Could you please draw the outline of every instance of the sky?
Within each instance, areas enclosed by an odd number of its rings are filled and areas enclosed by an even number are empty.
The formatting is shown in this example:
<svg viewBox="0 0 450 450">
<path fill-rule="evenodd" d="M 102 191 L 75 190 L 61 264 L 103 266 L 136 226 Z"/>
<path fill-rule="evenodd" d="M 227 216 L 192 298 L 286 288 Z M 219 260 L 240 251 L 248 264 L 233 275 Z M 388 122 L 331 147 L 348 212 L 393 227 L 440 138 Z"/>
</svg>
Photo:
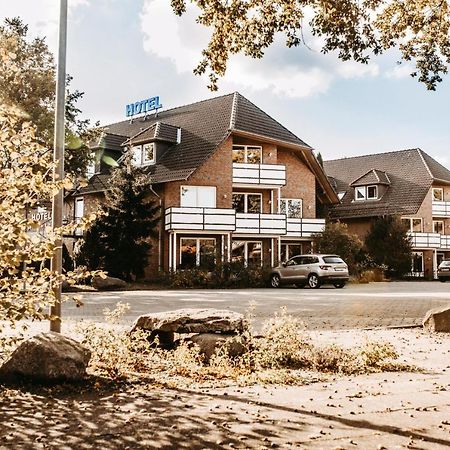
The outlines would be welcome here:
<svg viewBox="0 0 450 450">
<path fill-rule="evenodd" d="M 320 40 L 307 35 L 308 48 L 287 49 L 280 37 L 259 61 L 242 56 L 232 57 L 226 77 L 219 81 L 219 91 L 214 93 L 207 90 L 208 79 L 192 74 L 201 57 L 201 51 L 208 43 L 209 30 L 195 22 L 196 10 L 191 5 L 181 19 L 172 13 L 169 0 L 69 0 L 67 68 L 73 79 L 72 86 L 85 93 L 84 98 L 79 104 L 84 116 L 105 125 L 125 119 L 125 104 L 159 95 L 165 109 L 232 92 L 238 91 L 309 144 L 326 159 L 331 159 L 419 147 L 450 169 L 450 128 L 448 106 L 450 102 L 450 79 L 443 80 L 435 93 L 430 91 L 409 76 L 411 67 L 397 64 L 398 55 L 393 52 L 372 60 L 369 65 L 339 61 L 334 54 L 320 54 Z M 56 52 L 59 0 L 0 0 L 0 18 L 19 16 L 29 25 L 31 36 L 46 36 L 49 47 Z"/>
</svg>

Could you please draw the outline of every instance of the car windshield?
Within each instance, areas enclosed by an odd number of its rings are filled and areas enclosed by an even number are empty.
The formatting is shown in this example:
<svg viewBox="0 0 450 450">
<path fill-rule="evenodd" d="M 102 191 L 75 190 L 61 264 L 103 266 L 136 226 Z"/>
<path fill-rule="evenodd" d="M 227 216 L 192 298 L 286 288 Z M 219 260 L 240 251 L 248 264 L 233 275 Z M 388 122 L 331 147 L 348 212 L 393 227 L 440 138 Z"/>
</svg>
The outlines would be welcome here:
<svg viewBox="0 0 450 450">
<path fill-rule="evenodd" d="M 440 267 L 450 267 L 450 261 L 442 261 L 440 265 Z"/>
<path fill-rule="evenodd" d="M 339 257 L 335 256 L 327 256 L 323 257 L 324 262 L 330 264 L 334 264 L 343 263 L 345 264 L 343 260 Z"/>
</svg>

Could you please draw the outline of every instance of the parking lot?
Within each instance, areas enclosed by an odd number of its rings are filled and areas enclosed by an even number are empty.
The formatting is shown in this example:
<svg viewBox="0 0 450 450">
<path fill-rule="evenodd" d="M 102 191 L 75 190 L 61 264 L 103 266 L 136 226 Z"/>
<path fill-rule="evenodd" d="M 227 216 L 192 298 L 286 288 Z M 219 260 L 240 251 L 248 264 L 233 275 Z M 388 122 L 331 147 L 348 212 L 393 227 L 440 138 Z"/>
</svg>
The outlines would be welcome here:
<svg viewBox="0 0 450 450">
<path fill-rule="evenodd" d="M 450 283 L 428 282 L 416 282 L 388 282 L 365 284 L 350 284 L 343 289 L 325 286 L 318 290 L 289 288 L 274 289 L 206 290 L 159 290 L 86 293 L 82 294 L 84 306 L 77 308 L 71 303 L 63 304 L 63 319 L 84 319 L 102 320 L 102 312 L 105 307 L 113 308 L 119 301 L 129 303 L 130 309 L 125 319 L 129 323 L 141 314 L 184 308 L 207 308 L 228 309 L 244 313 L 253 304 L 256 328 L 282 306 L 286 307 L 288 312 L 303 321 L 309 329 L 340 329 L 409 326 L 420 325 L 423 317 L 428 309 L 450 304 Z"/>
</svg>

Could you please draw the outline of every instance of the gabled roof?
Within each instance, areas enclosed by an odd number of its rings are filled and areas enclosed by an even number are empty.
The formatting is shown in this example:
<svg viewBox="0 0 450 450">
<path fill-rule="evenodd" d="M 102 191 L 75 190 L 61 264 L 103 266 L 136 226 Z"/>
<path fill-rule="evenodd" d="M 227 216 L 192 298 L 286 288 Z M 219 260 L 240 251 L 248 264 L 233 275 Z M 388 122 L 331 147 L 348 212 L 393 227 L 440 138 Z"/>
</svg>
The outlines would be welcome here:
<svg viewBox="0 0 450 450">
<path fill-rule="evenodd" d="M 132 136 L 123 143 L 124 146 L 130 143 L 135 144 L 140 144 L 153 141 L 162 141 L 174 144 L 177 143 L 177 137 L 179 128 L 175 126 L 171 125 L 159 121 L 154 123 L 142 131 L 138 132 L 136 135 Z"/>
<path fill-rule="evenodd" d="M 90 143 L 90 147 L 94 150 L 95 149 L 106 149 L 115 151 L 122 152 L 122 144 L 127 137 L 127 136 L 103 131 L 100 135 L 95 141 Z"/>
<path fill-rule="evenodd" d="M 89 194 L 103 192 L 110 188 L 109 181 L 111 174 L 95 174 L 90 178 L 87 186 L 77 188 L 72 195 Z"/>
<path fill-rule="evenodd" d="M 375 169 L 371 169 L 363 175 L 358 178 L 351 183 L 350 182 L 350 186 L 362 186 L 374 184 L 382 184 L 389 185 L 390 183 L 389 177 L 387 176 L 386 172 L 379 170 Z"/>
<path fill-rule="evenodd" d="M 315 174 L 323 190 L 331 201 L 338 200 L 322 169 L 319 165 L 310 146 L 296 136 L 274 119 L 241 95 L 237 92 L 230 94 L 167 110 L 145 117 L 119 122 L 103 127 L 107 133 L 124 136 L 122 144 L 130 138 L 139 138 L 139 143 L 145 139 L 155 139 L 159 126 L 166 139 L 173 138 L 174 130 L 181 129 L 181 142 L 171 146 L 156 163 L 146 169 L 153 183 L 159 183 L 186 179 L 210 157 L 224 140 L 232 134 L 273 142 L 280 146 L 288 148 L 301 156 Z"/>
<path fill-rule="evenodd" d="M 332 207 L 331 216 L 337 218 L 373 217 L 383 215 L 408 215 L 417 213 L 429 190 L 434 182 L 450 184 L 450 171 L 436 161 L 421 149 L 409 149 L 398 151 L 325 161 L 324 162 L 325 172 L 336 180 L 338 192 L 348 192 L 343 198 L 341 204 Z M 366 175 L 371 173 L 370 177 L 375 176 L 372 168 L 376 168 L 378 177 L 384 171 L 390 183 L 382 198 L 374 201 L 354 201 L 353 189 L 352 184 L 360 179 L 362 174 Z"/>
</svg>

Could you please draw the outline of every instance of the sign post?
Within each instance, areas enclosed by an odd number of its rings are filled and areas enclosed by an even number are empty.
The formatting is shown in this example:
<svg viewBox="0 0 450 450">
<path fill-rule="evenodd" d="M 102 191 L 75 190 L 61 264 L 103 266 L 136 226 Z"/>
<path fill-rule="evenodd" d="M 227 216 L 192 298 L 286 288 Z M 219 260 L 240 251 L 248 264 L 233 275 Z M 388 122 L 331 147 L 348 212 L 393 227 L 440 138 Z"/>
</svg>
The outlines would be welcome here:
<svg viewBox="0 0 450 450">
<path fill-rule="evenodd" d="M 65 110 L 66 56 L 67 32 L 67 0 L 60 0 L 60 13 L 59 32 L 56 91 L 55 125 L 54 146 L 54 159 L 57 163 L 53 174 L 54 180 L 62 180 L 64 177 L 64 157 L 65 135 Z M 50 331 L 61 333 L 61 285 L 60 283 L 54 287 L 55 304 L 50 309 L 50 315 L 54 318 L 50 322 Z M 63 221 L 63 189 L 60 189 L 53 199 L 52 212 L 52 225 L 53 229 L 62 227 Z M 62 275 L 62 240 L 57 242 L 54 255 L 51 264 L 52 271 Z"/>
</svg>

